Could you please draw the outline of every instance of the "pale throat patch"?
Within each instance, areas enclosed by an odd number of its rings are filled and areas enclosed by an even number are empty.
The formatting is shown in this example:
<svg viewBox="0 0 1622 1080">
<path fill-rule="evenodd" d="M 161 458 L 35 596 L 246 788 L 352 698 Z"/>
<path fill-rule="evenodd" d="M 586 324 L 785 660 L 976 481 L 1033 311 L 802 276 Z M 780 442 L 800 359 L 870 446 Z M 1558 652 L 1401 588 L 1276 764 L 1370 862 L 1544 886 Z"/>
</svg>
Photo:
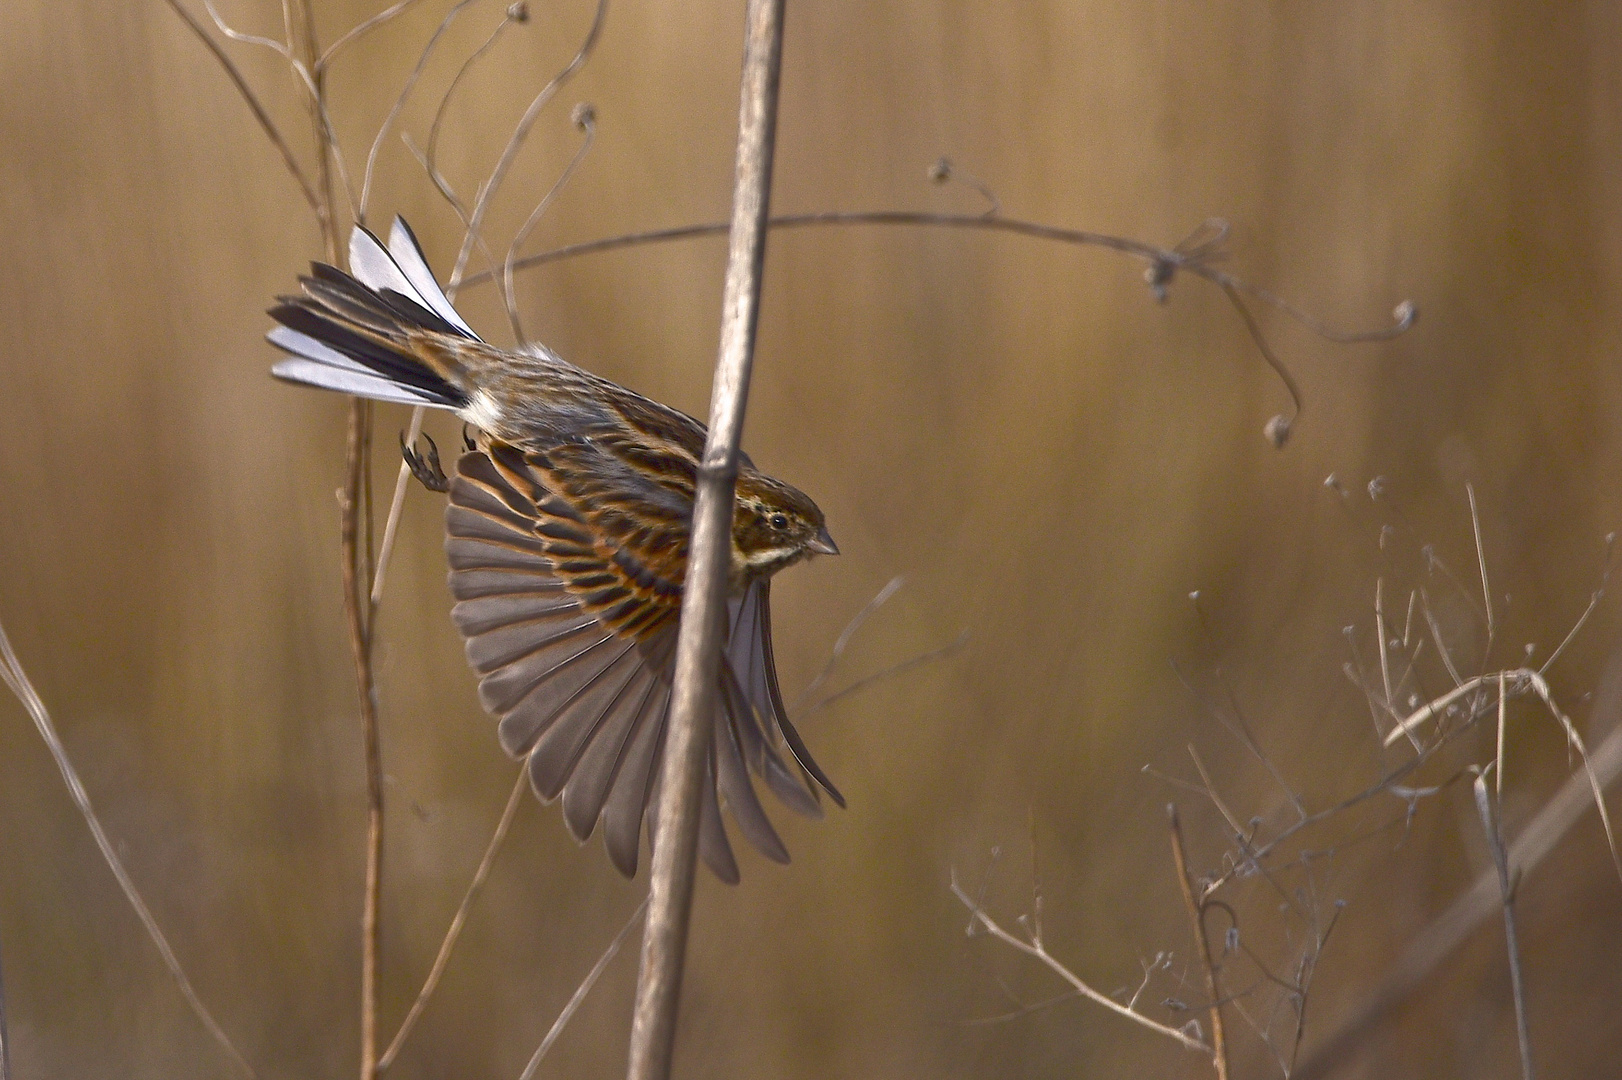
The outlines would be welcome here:
<svg viewBox="0 0 1622 1080">
<path fill-rule="evenodd" d="M 733 561 L 735 569 L 744 569 L 758 573 L 782 568 L 798 559 L 802 553 L 799 548 L 793 545 L 786 545 L 760 550 L 745 556 L 734 543 L 733 550 Z"/>
</svg>

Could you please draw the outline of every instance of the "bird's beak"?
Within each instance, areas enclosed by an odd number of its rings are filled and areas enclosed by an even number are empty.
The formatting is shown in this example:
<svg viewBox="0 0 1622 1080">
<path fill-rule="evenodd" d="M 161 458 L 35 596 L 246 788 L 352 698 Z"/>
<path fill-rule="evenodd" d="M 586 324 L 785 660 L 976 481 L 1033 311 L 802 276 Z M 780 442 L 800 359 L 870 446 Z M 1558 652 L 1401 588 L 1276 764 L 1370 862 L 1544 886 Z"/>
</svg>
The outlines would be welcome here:
<svg viewBox="0 0 1622 1080">
<path fill-rule="evenodd" d="M 826 527 L 823 527 L 812 541 L 807 545 L 807 549 L 811 552 L 824 555 L 836 555 L 840 553 L 838 548 Z"/>
</svg>

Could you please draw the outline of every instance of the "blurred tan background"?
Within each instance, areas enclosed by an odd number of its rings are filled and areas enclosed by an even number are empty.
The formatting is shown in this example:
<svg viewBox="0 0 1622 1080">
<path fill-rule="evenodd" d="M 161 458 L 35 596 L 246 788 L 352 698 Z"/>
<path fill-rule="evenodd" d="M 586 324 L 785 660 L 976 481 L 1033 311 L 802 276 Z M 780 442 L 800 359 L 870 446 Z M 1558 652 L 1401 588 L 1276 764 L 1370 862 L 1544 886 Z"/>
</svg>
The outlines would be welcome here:
<svg viewBox="0 0 1622 1080">
<path fill-rule="evenodd" d="M 1450 637 L 1478 671 L 1483 641 L 1462 593 L 1422 564 L 1425 544 L 1470 587 L 1477 579 L 1465 483 L 1476 485 L 1499 619 L 1494 666 L 1549 654 L 1599 585 L 1605 534 L 1622 525 L 1618 302 L 1622 295 L 1622 11 L 1610 4 L 1144 3 L 790 3 L 775 209 L 983 209 L 969 187 L 929 185 L 925 169 L 943 154 L 994 189 L 1007 215 L 1173 243 L 1212 214 L 1235 223 L 1229 268 L 1343 327 L 1379 328 L 1404 297 L 1423 311 L 1416 330 L 1389 345 L 1335 346 L 1266 311 L 1259 318 L 1308 398 L 1295 439 L 1276 452 L 1261 430 L 1288 402 L 1217 290 L 1182 277 L 1157 307 L 1135 263 L 1108 252 L 950 230 L 849 228 L 774 234 L 746 446 L 759 464 L 817 497 L 844 552 L 779 579 L 778 654 L 790 699 L 817 674 L 842 626 L 895 574 L 908 583 L 860 632 L 827 685 L 835 688 L 971 633 L 964 650 L 819 711 L 801 729 L 851 803 L 819 825 L 778 816 L 795 859 L 787 869 L 747 856 L 741 888 L 701 881 L 678 1055 L 682 1077 L 1209 1076 L 1209 1062 L 1075 999 L 988 1024 L 1064 989 L 1055 978 L 964 927 L 953 870 L 1007 923 L 1029 907 L 1034 836 L 1049 947 L 1106 993 L 1137 986 L 1141 960 L 1176 952 L 1144 1008 L 1176 1025 L 1204 998 L 1169 858 L 1163 804 L 1181 804 L 1198 872 L 1219 868 L 1225 829 L 1208 801 L 1141 770 L 1192 780 L 1191 741 L 1237 814 L 1280 820 L 1280 789 L 1199 701 L 1227 681 L 1272 761 L 1314 810 L 1356 791 L 1375 776 L 1368 708 L 1341 666 L 1370 652 L 1374 579 L 1429 588 Z M 0 9 L 0 311 L 7 343 L 0 357 L 0 611 L 107 823 L 202 994 L 263 1077 L 351 1076 L 356 1055 L 364 778 L 337 574 L 344 401 L 271 382 L 264 308 L 321 249 L 307 206 L 219 68 L 164 4 L 12 1 Z M 185 1006 L 108 873 L 23 711 L 0 703 L 0 951 L 19 1077 L 232 1076 Z M 567 113 L 577 100 L 597 106 L 598 142 L 528 248 L 727 216 L 743 4 L 615 0 L 596 55 L 541 119 L 490 220 L 502 246 L 579 144 Z M 391 1034 L 419 985 L 515 776 L 479 706 L 447 613 L 438 498 L 413 487 L 381 619 L 379 672 L 389 804 L 382 1029 Z M 642 892 L 532 800 L 524 805 L 442 987 L 390 1076 L 513 1076 Z M 591 369 L 702 416 L 716 345 L 724 241 L 700 240 L 581 258 L 524 274 L 518 294 L 529 332 Z M 1366 999 L 1399 948 L 1487 864 L 1465 784 L 1456 783 L 1390 828 L 1317 865 L 1315 904 L 1348 901 L 1309 995 L 1305 1053 Z M 1622 1051 L 1622 891 L 1591 813 L 1519 892 L 1533 1043 L 1545 1076 L 1601 1075 Z M 1344 1077 L 1518 1075 L 1501 925 L 1494 917 L 1399 1011 L 1369 1031 Z M 533 92 L 574 52 L 592 5 L 542 0 L 471 75 L 448 117 L 442 162 L 470 194 Z M 446 3 L 430 0 L 346 52 L 332 73 L 333 118 L 354 169 Z M 623 1069 L 635 947 L 623 952 L 542 1067 L 541 1076 L 613 1076 Z M 445 274 L 461 233 L 398 138 L 381 154 L 373 220 L 405 213 Z M 1569 762 L 1548 719 L 1513 708 L 1505 826 L 1512 834 L 1559 786 Z M 1608 597 L 1550 676 L 1580 728 L 1596 737 L 1615 720 L 1589 708 L 1622 625 Z M 400 125 L 421 145 L 446 80 L 501 16 L 495 3 L 471 7 L 448 35 Z M 279 60 L 265 49 L 230 47 L 301 155 L 310 130 Z M 1300 932 L 1252 889 L 1245 938 L 1287 959 Z M 1273 1056 L 1234 1016 L 1236 1076 L 1279 1075 Z M 392 484 L 404 409 L 378 410 L 378 490 Z M 221 0 L 243 30 L 279 34 L 275 4 Z M 318 2 L 325 42 L 382 3 Z M 472 324 L 507 340 L 494 290 L 465 294 Z"/>
</svg>

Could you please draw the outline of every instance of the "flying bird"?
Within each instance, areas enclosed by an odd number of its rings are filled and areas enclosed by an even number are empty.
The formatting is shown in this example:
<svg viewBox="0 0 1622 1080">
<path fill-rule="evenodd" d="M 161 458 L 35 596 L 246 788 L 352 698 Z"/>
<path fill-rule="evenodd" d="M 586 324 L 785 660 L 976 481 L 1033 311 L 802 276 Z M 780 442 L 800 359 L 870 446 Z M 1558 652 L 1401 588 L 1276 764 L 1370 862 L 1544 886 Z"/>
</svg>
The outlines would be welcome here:
<svg viewBox="0 0 1622 1080">
<path fill-rule="evenodd" d="M 351 232 L 348 273 L 317 261 L 296 295 L 278 297 L 268 341 L 290 355 L 271 368 L 278 379 L 366 398 L 454 411 L 476 433 L 447 479 L 434 453 L 402 447 L 414 473 L 432 488 L 448 491 L 446 547 L 455 621 L 505 751 L 525 760 L 532 789 L 545 803 L 560 799 L 568 830 L 583 844 L 600 824 L 610 861 L 628 877 L 636 872 L 645 810 L 656 797 L 666 731 L 697 470 L 707 432 L 699 421 L 571 364 L 539 344 L 506 349 L 482 341 L 445 297 L 408 225 L 396 217 L 387 245 L 361 225 Z M 838 554 L 821 511 L 803 492 L 763 474 L 742 456 L 735 497 L 729 579 L 729 626 L 701 806 L 699 855 L 721 880 L 740 878 L 722 816 L 723 804 L 749 843 L 775 862 L 790 859 L 755 790 L 757 778 L 793 811 L 820 818 L 820 790 L 842 807 L 845 800 L 812 757 L 787 716 L 776 674 L 770 627 L 769 581 L 778 571 L 817 554 Z"/>
</svg>

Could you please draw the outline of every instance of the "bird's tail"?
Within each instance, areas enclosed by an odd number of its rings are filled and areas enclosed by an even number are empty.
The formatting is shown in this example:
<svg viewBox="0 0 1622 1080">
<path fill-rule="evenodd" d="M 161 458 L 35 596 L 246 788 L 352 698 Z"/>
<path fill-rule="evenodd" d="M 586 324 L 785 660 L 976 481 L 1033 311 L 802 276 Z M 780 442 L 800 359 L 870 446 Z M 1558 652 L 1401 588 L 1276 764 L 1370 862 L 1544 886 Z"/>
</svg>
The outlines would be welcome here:
<svg viewBox="0 0 1622 1080">
<path fill-rule="evenodd" d="M 436 281 L 409 226 L 396 217 L 387 247 L 363 225 L 352 231 L 349 256 L 351 274 L 322 263 L 313 263 L 311 275 L 301 278 L 302 295 L 281 297 L 269 313 L 280 325 L 269 332 L 267 340 L 291 355 L 274 366 L 271 374 L 283 380 L 377 400 L 452 409 L 466 405 L 469 391 L 456 355 L 468 347 L 483 348 L 482 342 L 455 310 Z"/>
</svg>

